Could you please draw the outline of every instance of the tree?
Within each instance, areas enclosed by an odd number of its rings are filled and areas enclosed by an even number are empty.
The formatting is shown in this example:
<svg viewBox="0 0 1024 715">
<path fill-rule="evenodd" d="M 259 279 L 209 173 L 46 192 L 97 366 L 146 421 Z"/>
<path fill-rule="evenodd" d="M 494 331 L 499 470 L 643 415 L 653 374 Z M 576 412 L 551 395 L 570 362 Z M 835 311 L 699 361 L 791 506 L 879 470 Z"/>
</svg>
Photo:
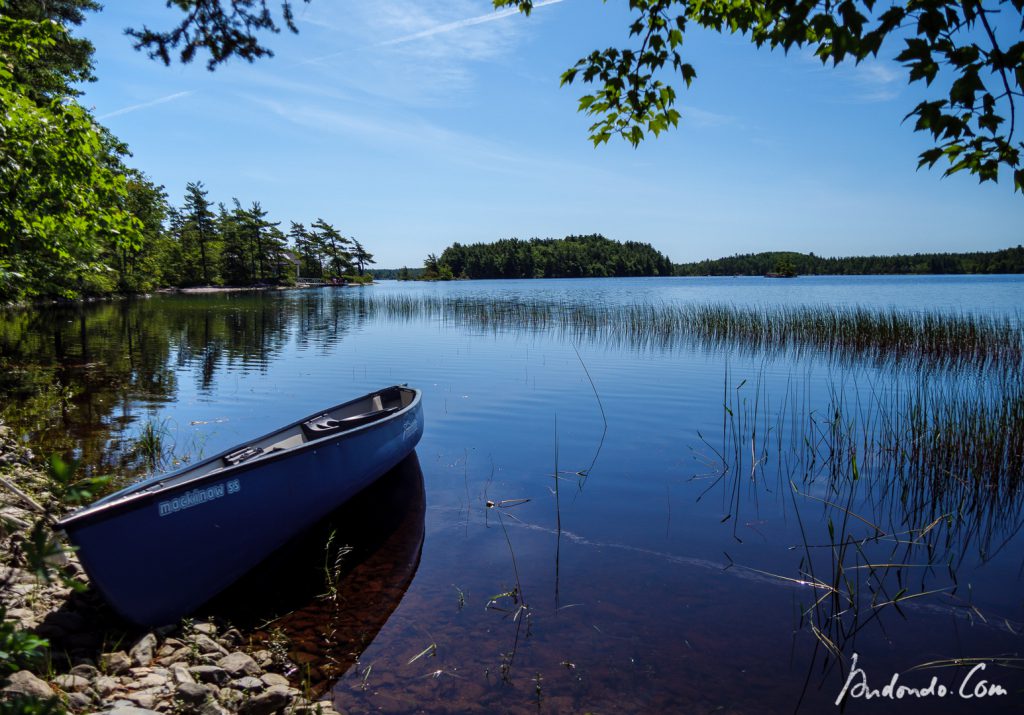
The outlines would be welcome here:
<svg viewBox="0 0 1024 715">
<path fill-rule="evenodd" d="M 341 276 L 351 271 L 352 263 L 352 255 L 346 249 L 351 243 L 349 239 L 341 235 L 333 226 L 319 217 L 312 225 L 314 239 L 319 245 L 320 252 L 327 267 L 334 276 Z"/>
<path fill-rule="evenodd" d="M 67 30 L 68 26 L 80 26 L 84 21 L 86 12 L 99 10 L 102 6 L 95 0 L 0 0 L 0 10 L 8 19 L 23 20 L 36 23 L 53 22 L 64 28 L 30 60 L 26 59 L 13 67 L 16 81 L 28 88 L 33 97 L 77 96 L 82 93 L 73 88 L 74 84 L 94 80 L 92 57 L 94 50 L 92 43 L 85 39 L 73 37 Z"/>
<path fill-rule="evenodd" d="M 1024 141 L 1016 137 L 1016 107 L 1024 93 L 1024 43 L 1019 36 L 1024 27 L 1024 0 L 995 0 L 987 8 L 981 0 L 904 0 L 899 4 L 880 6 L 873 0 L 629 0 L 635 16 L 629 27 L 629 36 L 636 39 L 640 47 L 597 49 L 562 74 L 562 85 L 579 80 L 597 85 L 595 91 L 580 98 L 579 110 L 597 119 L 590 128 L 590 139 L 598 146 L 617 134 L 636 147 L 648 133 L 655 135 L 678 124 L 680 113 L 675 108 L 676 90 L 658 78 L 666 67 L 673 69 L 688 88 L 697 72 L 680 54 L 688 26 L 743 34 L 758 46 L 784 49 L 811 47 L 823 63 L 859 62 L 878 55 L 886 41 L 903 41 L 903 50 L 894 58 L 908 69 L 908 82 L 924 81 L 929 87 L 941 75 L 938 98 L 920 103 L 905 116 L 915 119 L 914 130 L 931 133 L 935 146 L 919 154 L 919 166 L 932 166 L 945 159 L 946 175 L 966 170 L 982 181 L 996 181 L 1001 168 L 1012 172 L 1015 190 L 1024 192 L 1024 169 L 1020 163 Z M 495 7 L 515 7 L 529 15 L 535 0 L 494 0 Z"/>
<path fill-rule="evenodd" d="M 122 206 L 128 191 L 126 178 L 107 154 L 102 134 L 89 113 L 70 98 L 56 91 L 65 77 L 43 61 L 48 52 L 69 40 L 65 29 L 51 20 L 18 19 L 4 14 L 0 16 L 0 216 L 0 300 L 43 294 L 73 296 L 83 289 L 113 285 L 109 269 L 97 260 L 104 246 L 129 247 L 140 241 L 140 223 Z M 52 87 L 55 96 L 28 87 L 24 67 L 40 75 L 40 86 Z"/>
<path fill-rule="evenodd" d="M 353 262 L 354 261 L 358 271 L 358 275 L 362 276 L 364 274 L 366 265 L 368 265 L 376 263 L 371 253 L 367 252 L 360 242 L 354 237 L 350 239 L 352 243 L 353 249 L 351 253 Z"/>
<path fill-rule="evenodd" d="M 214 215 L 210 209 L 212 204 L 207 199 L 208 191 L 204 190 L 202 181 L 187 183 L 184 205 L 182 213 L 183 221 L 181 239 L 185 245 L 198 251 L 199 273 L 203 283 L 208 284 L 212 281 L 212 267 L 215 261 L 216 245 L 219 241 L 214 222 Z"/>
</svg>

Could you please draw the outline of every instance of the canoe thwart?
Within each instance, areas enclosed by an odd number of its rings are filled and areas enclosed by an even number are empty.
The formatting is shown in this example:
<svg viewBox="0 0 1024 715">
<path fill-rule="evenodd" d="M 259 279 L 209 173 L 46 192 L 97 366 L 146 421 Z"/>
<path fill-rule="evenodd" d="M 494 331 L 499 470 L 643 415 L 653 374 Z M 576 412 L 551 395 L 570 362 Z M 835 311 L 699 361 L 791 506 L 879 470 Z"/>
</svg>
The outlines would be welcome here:
<svg viewBox="0 0 1024 715">
<path fill-rule="evenodd" d="M 378 420 L 397 411 L 399 407 L 397 405 L 338 419 L 323 415 L 303 423 L 302 430 L 308 440 L 320 439 L 325 436 L 352 429 Z"/>
</svg>

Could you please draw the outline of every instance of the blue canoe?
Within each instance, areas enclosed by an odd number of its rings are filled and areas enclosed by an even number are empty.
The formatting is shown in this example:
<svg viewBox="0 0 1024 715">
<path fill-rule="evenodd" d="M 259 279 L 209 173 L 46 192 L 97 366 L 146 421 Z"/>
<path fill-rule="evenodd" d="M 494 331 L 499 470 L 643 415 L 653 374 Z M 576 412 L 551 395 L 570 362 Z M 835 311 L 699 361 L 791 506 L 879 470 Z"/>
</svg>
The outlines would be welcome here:
<svg viewBox="0 0 1024 715">
<path fill-rule="evenodd" d="M 193 611 L 255 566 L 268 555 L 378 479 L 413 451 L 423 432 L 421 391 L 396 385 L 337 406 L 185 468 L 148 479 L 106 497 L 64 518 L 59 525 L 78 549 L 78 556 L 92 583 L 121 615 L 143 625 L 166 625 Z"/>
</svg>

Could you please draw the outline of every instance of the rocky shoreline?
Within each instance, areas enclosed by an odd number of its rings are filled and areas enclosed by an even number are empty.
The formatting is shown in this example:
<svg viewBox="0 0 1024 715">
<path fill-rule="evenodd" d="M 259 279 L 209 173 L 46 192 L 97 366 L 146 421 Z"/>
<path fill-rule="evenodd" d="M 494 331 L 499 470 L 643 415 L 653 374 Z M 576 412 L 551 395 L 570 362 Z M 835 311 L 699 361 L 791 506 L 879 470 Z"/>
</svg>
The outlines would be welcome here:
<svg viewBox="0 0 1024 715">
<path fill-rule="evenodd" d="M 57 698 L 72 713 L 108 712 L 118 715 L 150 715 L 155 712 L 188 715 L 337 715 L 330 700 L 317 700 L 311 688 L 296 681 L 298 669 L 288 658 L 288 642 L 253 642 L 229 624 L 185 620 L 180 625 L 142 632 L 116 618 L 100 597 L 82 588 L 89 580 L 72 552 L 64 550 L 46 558 L 49 565 L 64 578 L 45 579 L 29 566 L 25 546 L 40 515 L 9 486 L 24 492 L 51 513 L 59 513 L 60 507 L 48 489 L 48 476 L 32 465 L 32 453 L 20 444 L 7 427 L 0 425 L 0 477 L 9 484 L 0 491 L 0 598 L 6 610 L 6 622 L 47 641 L 44 663 L 33 670 L 19 670 L 9 675 L 0 692 L 5 699 L 27 696 L 43 699 Z"/>
</svg>

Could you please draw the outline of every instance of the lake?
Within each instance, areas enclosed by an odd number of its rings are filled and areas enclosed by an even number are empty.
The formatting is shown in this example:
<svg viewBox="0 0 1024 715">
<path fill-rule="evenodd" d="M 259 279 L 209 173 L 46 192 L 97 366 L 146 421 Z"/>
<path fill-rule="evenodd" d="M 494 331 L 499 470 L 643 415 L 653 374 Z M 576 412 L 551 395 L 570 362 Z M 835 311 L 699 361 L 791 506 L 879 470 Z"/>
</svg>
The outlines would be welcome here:
<svg viewBox="0 0 1024 715">
<path fill-rule="evenodd" d="M 291 656 L 300 666 L 294 677 L 333 697 L 339 712 L 830 712 L 845 686 L 849 712 L 1020 712 L 1024 704 L 1024 547 L 1021 334 L 1024 276 L 911 277 L 689 278 L 382 283 L 359 288 L 182 295 L 0 313 L 0 381 L 5 422 L 24 434 L 37 453 L 71 452 L 89 472 L 133 476 L 217 451 L 383 385 L 407 383 L 423 390 L 426 426 L 415 456 L 322 529 L 210 607 Z M 888 686 L 896 673 L 898 684 L 923 691 L 865 701 L 865 690 Z M 145 433 L 159 437 L 159 455 L 138 449 Z"/>
</svg>

